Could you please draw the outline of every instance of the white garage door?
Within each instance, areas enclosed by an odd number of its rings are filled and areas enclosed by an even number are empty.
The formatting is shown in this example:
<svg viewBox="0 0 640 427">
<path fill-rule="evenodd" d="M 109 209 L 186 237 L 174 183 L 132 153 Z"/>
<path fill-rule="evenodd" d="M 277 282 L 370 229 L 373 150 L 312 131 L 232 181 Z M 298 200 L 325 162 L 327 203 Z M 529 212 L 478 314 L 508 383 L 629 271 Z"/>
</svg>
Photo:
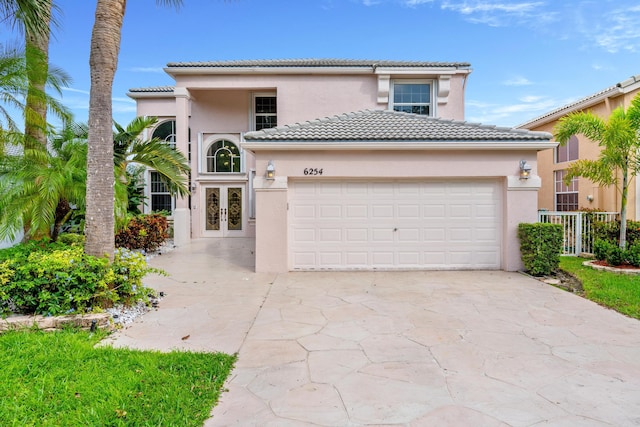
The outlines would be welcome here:
<svg viewBox="0 0 640 427">
<path fill-rule="evenodd" d="M 500 184 L 495 181 L 465 181 L 450 180 L 417 182 L 397 181 L 365 182 L 305 181 L 291 182 L 289 190 L 290 267 L 295 270 L 410 269 L 499 269 L 501 256 L 501 217 L 502 205 Z"/>
</svg>

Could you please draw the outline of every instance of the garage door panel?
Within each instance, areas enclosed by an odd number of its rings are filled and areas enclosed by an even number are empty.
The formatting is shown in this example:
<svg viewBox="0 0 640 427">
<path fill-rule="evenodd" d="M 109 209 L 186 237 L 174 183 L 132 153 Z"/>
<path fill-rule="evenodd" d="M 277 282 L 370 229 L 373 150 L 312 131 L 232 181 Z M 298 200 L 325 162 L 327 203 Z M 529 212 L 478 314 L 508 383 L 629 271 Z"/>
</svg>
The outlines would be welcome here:
<svg viewBox="0 0 640 427">
<path fill-rule="evenodd" d="M 368 218 L 368 205 L 352 205 L 350 204 L 346 206 L 345 214 L 347 219 L 364 219 Z"/>
<path fill-rule="evenodd" d="M 420 232 L 420 228 L 404 228 L 397 231 L 397 236 L 398 242 L 417 242 L 421 240 Z"/>
<path fill-rule="evenodd" d="M 367 237 L 369 236 L 368 229 L 362 228 L 351 228 L 346 230 L 346 243 L 358 243 L 367 242 L 369 238 Z"/>
<path fill-rule="evenodd" d="M 318 242 L 324 242 L 341 243 L 343 239 L 342 236 L 342 228 L 324 228 L 320 230 Z"/>
<path fill-rule="evenodd" d="M 397 264 L 401 266 L 412 266 L 419 265 L 422 263 L 420 251 L 413 251 L 409 252 L 403 251 L 398 253 Z"/>
<path fill-rule="evenodd" d="M 446 230 L 443 228 L 428 228 L 424 230 L 424 239 L 423 239 L 425 243 L 443 243 L 446 238 Z"/>
<path fill-rule="evenodd" d="M 290 262 L 293 269 L 311 270 L 316 269 L 403 269 L 500 268 L 501 252 L 501 197 L 500 184 L 495 181 L 470 182 L 466 181 L 398 181 L 379 182 L 346 182 L 328 181 L 320 183 L 292 182 L 290 186 Z"/>
<path fill-rule="evenodd" d="M 319 215 L 318 220 L 328 219 L 342 219 L 342 206 L 338 205 L 324 205 L 318 207 Z"/>
<path fill-rule="evenodd" d="M 374 266 L 385 267 L 392 267 L 394 264 L 394 252 L 390 251 L 373 251 L 372 256 L 372 262 Z"/>
<path fill-rule="evenodd" d="M 394 240 L 393 230 L 386 228 L 378 228 L 372 230 L 372 241 L 377 243 L 380 242 L 393 242 Z"/>
<path fill-rule="evenodd" d="M 404 204 L 402 205 L 398 205 L 397 208 L 398 217 L 405 220 L 411 220 L 413 219 L 418 220 L 420 217 L 420 206 L 417 204 L 412 204 L 408 205 Z"/>
<path fill-rule="evenodd" d="M 297 243 L 315 243 L 317 239 L 316 238 L 316 228 L 298 228 L 293 230 L 293 241 Z"/>
<path fill-rule="evenodd" d="M 372 206 L 372 218 L 393 218 L 394 209 L 394 205 L 391 203 L 387 204 L 376 204 Z"/>
<path fill-rule="evenodd" d="M 446 219 L 446 206 L 443 204 L 435 204 L 433 205 L 424 205 L 423 219 L 429 220 L 438 219 Z"/>
<path fill-rule="evenodd" d="M 315 205 L 306 205 L 303 204 L 294 206 L 294 216 L 299 219 L 316 219 L 316 209 Z"/>
<path fill-rule="evenodd" d="M 346 261 L 345 266 L 349 267 L 358 268 L 362 268 L 370 265 L 368 254 L 368 252 L 364 251 L 348 251 L 346 254 Z"/>
<path fill-rule="evenodd" d="M 342 259 L 342 252 L 320 252 L 320 265 L 328 267 L 338 267 L 343 264 Z"/>
<path fill-rule="evenodd" d="M 468 227 L 469 228 L 451 228 L 449 231 L 449 240 L 453 243 L 472 243 L 472 228 Z"/>
</svg>

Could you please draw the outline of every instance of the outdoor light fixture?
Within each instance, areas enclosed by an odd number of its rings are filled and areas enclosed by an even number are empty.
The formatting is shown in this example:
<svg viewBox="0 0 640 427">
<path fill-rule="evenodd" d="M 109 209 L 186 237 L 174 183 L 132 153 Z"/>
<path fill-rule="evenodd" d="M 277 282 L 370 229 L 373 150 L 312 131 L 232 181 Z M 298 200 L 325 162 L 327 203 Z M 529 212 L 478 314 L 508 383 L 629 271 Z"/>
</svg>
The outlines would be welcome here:
<svg viewBox="0 0 640 427">
<path fill-rule="evenodd" d="M 275 167 L 272 161 L 269 161 L 268 165 L 266 169 L 266 179 L 269 180 L 274 180 L 275 178 Z"/>
<path fill-rule="evenodd" d="M 523 180 L 529 179 L 532 168 L 526 161 L 527 160 L 521 160 L 520 163 L 520 179 Z"/>
</svg>

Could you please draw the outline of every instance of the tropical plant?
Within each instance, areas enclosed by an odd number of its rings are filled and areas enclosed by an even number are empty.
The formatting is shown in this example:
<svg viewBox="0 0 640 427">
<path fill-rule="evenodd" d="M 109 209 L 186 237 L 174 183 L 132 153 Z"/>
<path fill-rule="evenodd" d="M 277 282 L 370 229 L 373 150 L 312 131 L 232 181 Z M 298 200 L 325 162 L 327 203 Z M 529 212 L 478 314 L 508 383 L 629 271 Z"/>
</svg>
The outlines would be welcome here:
<svg viewBox="0 0 640 427">
<path fill-rule="evenodd" d="M 47 151 L 36 146 L 25 149 L 25 155 L 0 157 L 0 239 L 4 237 L 13 238 L 22 225 L 27 232 L 24 239 L 49 237 L 55 241 L 67 220 L 76 212 L 83 212 L 85 207 L 87 147 L 88 125 L 80 123 L 70 123 L 53 137 Z M 116 229 L 121 230 L 126 224 L 130 201 L 128 191 L 136 169 L 153 168 L 158 172 L 173 195 L 188 195 L 186 176 L 189 170 L 188 162 L 184 155 L 158 139 L 145 140 L 140 137 L 146 128 L 158 123 L 155 117 L 133 119 L 125 128 L 116 123 L 112 136 L 114 151 L 113 159 L 115 179 L 114 202 Z"/>
<path fill-rule="evenodd" d="M 90 53 L 90 81 L 89 129 L 87 171 L 86 219 L 85 228 L 86 241 L 85 250 L 87 254 L 98 256 L 106 255 L 112 260 L 115 247 L 114 230 L 115 226 L 114 207 L 114 180 L 113 145 L 110 141 L 112 137 L 112 88 L 117 65 L 126 0 L 97 0 L 95 19 L 92 33 Z M 156 0 L 157 3 L 180 5 L 182 0 Z"/>
<path fill-rule="evenodd" d="M 79 130 L 66 127 L 62 135 L 54 139 L 48 151 L 39 147 L 25 148 L 24 155 L 0 157 L 0 239 L 5 238 L 14 239 L 20 229 L 25 228 L 25 240 L 49 237 L 55 240 L 62 226 L 72 214 L 72 207 L 80 209 L 84 206 L 86 173 L 86 141 L 71 136 Z"/>
<path fill-rule="evenodd" d="M 130 182 L 131 174 L 127 171 L 132 171 L 131 166 L 143 166 L 153 169 L 159 173 L 171 194 L 185 196 L 189 194 L 187 178 L 190 168 L 185 156 L 165 142 L 157 138 L 147 139 L 140 138 L 144 131 L 158 123 L 158 119 L 154 117 L 136 117 L 125 128 L 114 121 L 115 130 L 114 139 L 114 165 L 117 178 L 126 185 Z"/>
<path fill-rule="evenodd" d="M 630 179 L 638 174 L 639 168 L 637 153 L 640 148 L 640 93 L 632 101 L 626 111 L 622 106 L 613 110 L 606 121 L 589 111 L 573 113 L 560 119 L 554 130 L 556 140 L 563 144 L 567 142 L 572 135 L 582 134 L 600 146 L 601 150 L 597 160 L 582 159 L 570 164 L 565 179 L 568 183 L 572 178 L 580 176 L 588 179 L 597 184 L 607 186 L 615 185 L 621 195 L 620 209 L 621 221 L 619 240 L 619 248 L 624 249 L 626 245 L 628 187 Z"/>
<path fill-rule="evenodd" d="M 55 85 L 55 89 L 60 92 L 60 84 L 66 84 L 69 80 L 68 76 L 59 68 L 51 66 L 48 62 L 48 56 L 51 27 L 59 26 L 55 15 L 60 9 L 50 0 L 0 0 L 0 18 L 25 37 L 22 50 L 24 54 L 24 74 L 28 86 L 21 94 L 25 100 L 24 106 L 20 109 L 24 112 L 24 133 L 22 143 L 28 148 L 33 148 L 36 144 L 44 147 L 47 143 L 47 113 L 49 109 L 64 121 L 69 120 L 70 116 L 67 110 L 58 101 L 46 96 L 46 86 L 51 84 L 51 76 L 60 76 L 62 80 Z"/>
</svg>

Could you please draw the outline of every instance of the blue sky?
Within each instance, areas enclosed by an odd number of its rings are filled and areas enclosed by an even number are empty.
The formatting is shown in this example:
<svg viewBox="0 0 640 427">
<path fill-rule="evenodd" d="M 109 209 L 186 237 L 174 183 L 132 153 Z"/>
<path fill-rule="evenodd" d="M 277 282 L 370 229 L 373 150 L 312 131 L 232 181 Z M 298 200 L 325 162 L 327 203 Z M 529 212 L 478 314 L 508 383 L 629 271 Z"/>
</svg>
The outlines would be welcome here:
<svg viewBox="0 0 640 427">
<path fill-rule="evenodd" d="M 255 59 L 326 58 L 470 62 L 473 70 L 467 83 L 465 116 L 468 121 L 501 126 L 515 126 L 546 112 L 601 90 L 640 73 L 640 4 L 635 0 L 542 0 L 538 1 L 496 0 L 186 0 L 180 9 L 157 6 L 154 0 L 130 0 L 127 5 L 118 70 L 114 84 L 114 118 L 123 125 L 135 117 L 135 103 L 125 95 L 130 87 L 173 85 L 172 79 L 161 70 L 166 63 L 176 61 Z M 86 0 L 56 0 L 62 11 L 59 28 L 51 45 L 50 60 L 70 73 L 73 83 L 64 91 L 63 102 L 72 108 L 78 120 L 86 121 L 90 86 L 88 61 L 95 2 Z M 14 37 L 6 27 L 1 34 L 5 41 Z"/>
</svg>

